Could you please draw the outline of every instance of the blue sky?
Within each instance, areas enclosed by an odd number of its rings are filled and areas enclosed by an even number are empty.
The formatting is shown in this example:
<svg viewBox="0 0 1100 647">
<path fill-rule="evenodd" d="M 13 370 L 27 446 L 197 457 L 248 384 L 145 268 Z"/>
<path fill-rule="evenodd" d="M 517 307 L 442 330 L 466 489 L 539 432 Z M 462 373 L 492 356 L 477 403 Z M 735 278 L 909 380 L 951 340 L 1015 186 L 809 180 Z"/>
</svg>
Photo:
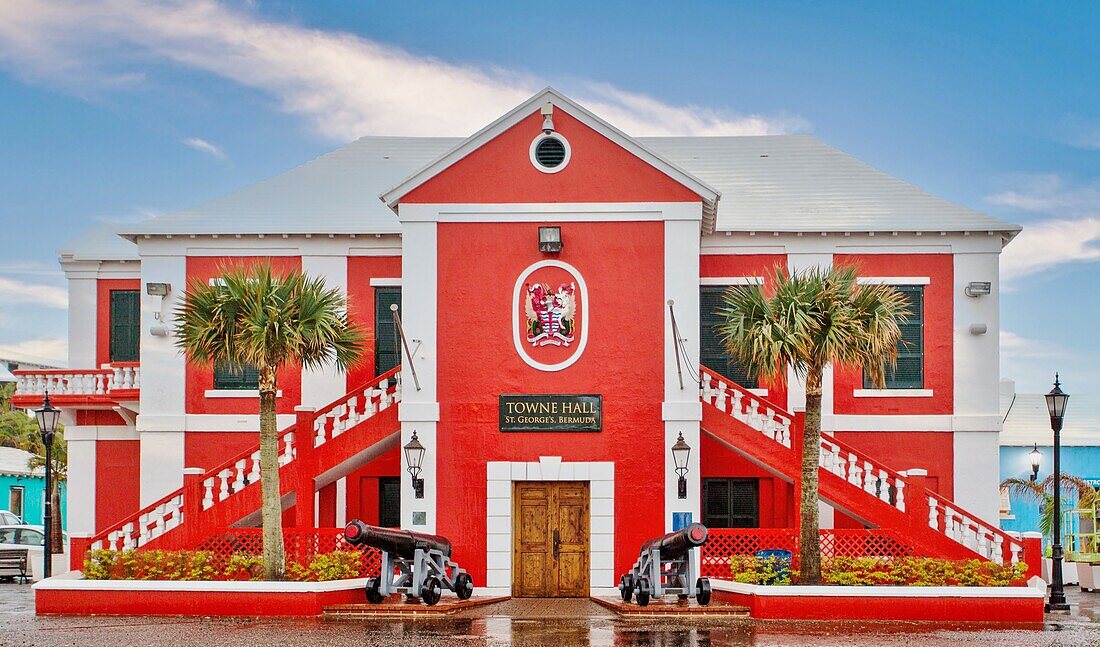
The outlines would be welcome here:
<svg viewBox="0 0 1100 647">
<path fill-rule="evenodd" d="M 64 358 L 65 293 L 54 250 L 97 219 L 135 220 L 184 208 L 271 176 L 365 134 L 466 135 L 548 83 L 560 88 L 631 134 L 745 134 L 806 132 L 935 194 L 1026 227 L 1003 257 L 1002 366 L 1024 391 L 1045 391 L 1056 368 L 1070 391 L 1100 390 L 1100 345 L 1092 331 L 1100 306 L 1093 295 L 1100 269 L 1100 38 L 1100 10 L 1089 4 L 888 3 L 400 2 L 176 2 L 93 0 L 73 3 L 6 0 L 0 7 L 0 222 L 5 233 L 0 268 L 0 351 Z"/>
</svg>

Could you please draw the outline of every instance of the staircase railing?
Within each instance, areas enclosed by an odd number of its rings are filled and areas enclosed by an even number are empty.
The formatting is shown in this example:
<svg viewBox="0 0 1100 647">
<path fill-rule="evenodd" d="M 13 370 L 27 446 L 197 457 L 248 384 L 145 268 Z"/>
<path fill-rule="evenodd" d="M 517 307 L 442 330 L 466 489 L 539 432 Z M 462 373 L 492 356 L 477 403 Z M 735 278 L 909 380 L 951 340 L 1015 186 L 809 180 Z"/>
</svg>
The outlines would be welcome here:
<svg viewBox="0 0 1100 647">
<path fill-rule="evenodd" d="M 823 432 L 821 440 L 820 465 L 822 469 L 839 477 L 846 483 L 902 513 L 923 515 L 923 501 L 928 501 L 927 527 L 985 558 L 1000 564 L 1017 562 L 1023 551 L 1023 543 L 924 486 L 922 477 L 919 486 L 914 486 L 912 478 L 895 471 L 830 435 Z M 791 430 L 795 415 L 756 395 L 705 367 L 701 367 L 701 399 L 793 452 L 798 449 L 791 446 Z"/>
<path fill-rule="evenodd" d="M 365 385 L 352 391 L 313 414 L 313 447 L 319 447 L 356 425 L 400 402 L 401 398 L 400 370 L 399 366 Z M 186 522 L 187 488 L 181 487 L 87 540 L 90 548 L 119 550 L 143 546 Z M 240 453 L 204 473 L 201 478 L 202 498 L 197 510 L 206 511 L 261 480 L 259 443 L 254 447 Z M 279 466 L 284 467 L 297 457 L 296 423 L 282 431 L 279 437 Z"/>
</svg>

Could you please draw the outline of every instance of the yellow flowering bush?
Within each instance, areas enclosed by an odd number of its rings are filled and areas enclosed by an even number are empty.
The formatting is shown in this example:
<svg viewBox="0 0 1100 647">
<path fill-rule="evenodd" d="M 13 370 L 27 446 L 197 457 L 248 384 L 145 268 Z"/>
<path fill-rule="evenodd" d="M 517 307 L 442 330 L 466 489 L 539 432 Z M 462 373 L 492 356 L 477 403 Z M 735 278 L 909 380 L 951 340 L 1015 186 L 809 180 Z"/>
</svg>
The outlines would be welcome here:
<svg viewBox="0 0 1100 647">
<path fill-rule="evenodd" d="M 259 580 L 263 574 L 263 559 L 257 555 L 238 553 L 226 556 L 209 551 L 169 550 L 91 550 L 85 557 L 83 570 L 84 578 L 91 580 L 167 580 L 190 581 L 239 580 Z M 322 581 L 357 578 L 366 575 L 361 554 L 352 550 L 315 554 L 307 565 L 292 563 L 287 567 L 287 579 L 294 581 Z"/>
<path fill-rule="evenodd" d="M 827 585 L 848 586 L 966 586 L 993 587 L 1023 585 L 1028 566 L 1022 562 L 1007 567 L 976 559 L 960 561 L 918 557 L 836 557 L 822 561 L 822 582 Z M 792 573 L 788 561 L 772 557 L 762 558 L 745 555 L 731 557 L 731 576 L 738 582 L 767 585 L 786 585 L 797 579 L 797 572 Z"/>
</svg>

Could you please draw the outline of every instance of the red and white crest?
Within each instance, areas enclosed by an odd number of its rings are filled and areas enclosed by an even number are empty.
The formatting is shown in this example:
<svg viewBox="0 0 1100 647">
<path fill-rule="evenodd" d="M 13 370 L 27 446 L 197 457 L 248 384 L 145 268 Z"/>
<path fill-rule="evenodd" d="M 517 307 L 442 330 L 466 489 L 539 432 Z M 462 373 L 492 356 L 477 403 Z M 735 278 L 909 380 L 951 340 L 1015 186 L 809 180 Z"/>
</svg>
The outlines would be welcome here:
<svg viewBox="0 0 1100 647">
<path fill-rule="evenodd" d="M 579 358 L 587 339 L 587 289 L 577 270 L 568 264 L 553 259 L 536 263 L 526 269 L 518 278 L 514 298 L 514 338 L 517 350 L 526 363 L 541 370 L 556 371 L 567 367 Z"/>
</svg>

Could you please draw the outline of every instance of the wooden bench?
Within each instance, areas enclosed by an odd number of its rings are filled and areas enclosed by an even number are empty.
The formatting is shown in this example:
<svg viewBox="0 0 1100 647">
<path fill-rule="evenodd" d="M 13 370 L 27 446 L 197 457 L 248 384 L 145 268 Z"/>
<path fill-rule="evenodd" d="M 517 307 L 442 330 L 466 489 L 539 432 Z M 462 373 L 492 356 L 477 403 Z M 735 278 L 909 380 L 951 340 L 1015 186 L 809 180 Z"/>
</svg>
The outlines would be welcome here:
<svg viewBox="0 0 1100 647">
<path fill-rule="evenodd" d="M 24 549 L 8 549 L 6 550 L 0 550 L 0 577 L 18 577 L 22 583 L 26 583 L 29 578 L 28 572 L 29 568 L 28 550 Z"/>
</svg>

